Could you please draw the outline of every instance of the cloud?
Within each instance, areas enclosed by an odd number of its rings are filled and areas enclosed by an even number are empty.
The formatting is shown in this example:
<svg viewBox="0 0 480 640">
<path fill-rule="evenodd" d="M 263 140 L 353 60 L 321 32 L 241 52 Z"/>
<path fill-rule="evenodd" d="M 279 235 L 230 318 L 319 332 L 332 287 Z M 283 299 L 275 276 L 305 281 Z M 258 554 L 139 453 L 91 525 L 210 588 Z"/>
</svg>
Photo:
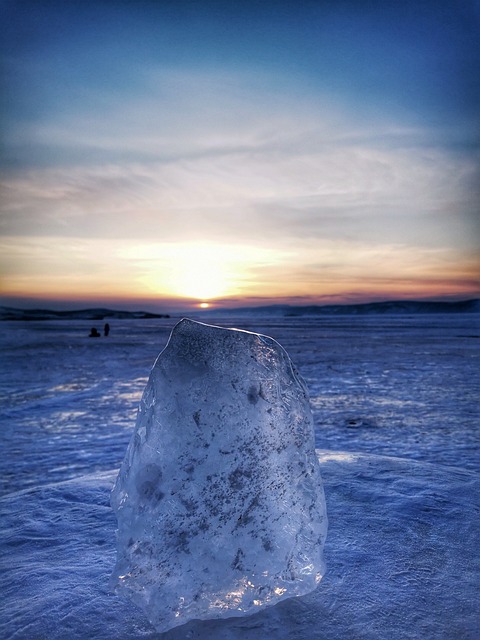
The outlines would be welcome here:
<svg viewBox="0 0 480 640">
<path fill-rule="evenodd" d="M 30 169 L 4 179 L 2 229 L 4 235 L 53 235 L 76 237 L 154 237 L 167 240 L 208 239 L 243 242 L 251 237 L 262 237 L 265 245 L 310 236 L 321 238 L 368 238 L 373 242 L 393 242 L 448 246 L 454 241 L 460 250 L 471 247 L 476 237 L 471 232 L 475 202 L 470 184 L 476 169 L 470 160 L 439 150 L 407 149 L 374 149 L 359 145 L 303 151 L 301 138 L 296 147 L 287 151 L 262 149 L 234 152 L 161 162 Z"/>
<path fill-rule="evenodd" d="M 143 70 L 140 93 L 97 92 L 88 102 L 37 121 L 32 129 L 11 131 L 10 144 L 18 149 L 31 143 L 41 161 L 5 172 L 0 230 L 6 239 L 3 258 L 9 277 L 8 290 L 13 293 L 33 289 L 53 293 L 55 288 L 107 292 L 120 283 L 128 295 L 174 295 L 189 290 L 187 269 L 181 276 L 180 265 L 202 263 L 203 273 L 223 272 L 223 281 L 216 284 L 216 296 L 290 296 L 353 295 L 354 290 L 411 288 L 417 279 L 425 287 L 453 286 L 455 278 L 472 286 L 473 263 L 471 257 L 479 239 L 474 227 L 476 166 L 469 154 L 432 144 L 432 131 L 370 112 L 356 112 L 326 93 L 313 93 L 286 77 L 247 73 L 167 71 L 152 67 Z M 200 247 L 208 247 L 212 260 L 206 260 Z M 205 287 L 198 297 L 210 297 Z M 148 253 L 153 242 L 155 258 Z"/>
</svg>

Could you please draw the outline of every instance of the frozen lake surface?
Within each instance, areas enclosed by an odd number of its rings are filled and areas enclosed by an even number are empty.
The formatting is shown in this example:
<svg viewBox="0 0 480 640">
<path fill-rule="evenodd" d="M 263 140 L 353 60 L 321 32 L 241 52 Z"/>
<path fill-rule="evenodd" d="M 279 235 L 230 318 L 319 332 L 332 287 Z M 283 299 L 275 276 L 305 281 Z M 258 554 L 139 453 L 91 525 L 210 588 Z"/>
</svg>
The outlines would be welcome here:
<svg viewBox="0 0 480 640">
<path fill-rule="evenodd" d="M 20 639 L 88 638 L 303 639 L 477 639 L 479 626 L 478 497 L 480 316 L 464 315 L 345 317 L 201 317 L 202 321 L 264 333 L 278 340 L 287 350 L 306 381 L 310 393 L 329 518 L 329 532 L 325 549 L 327 574 L 313 594 L 285 602 L 249 618 L 189 624 L 165 634 L 155 634 L 141 614 L 109 592 L 107 583 L 115 558 L 115 520 L 109 505 L 109 492 L 133 429 L 137 406 L 151 367 L 177 319 L 113 321 L 109 338 L 88 339 L 91 321 L 2 322 L 2 360 L 0 387 L 2 408 L 1 463 L 2 555 L 0 637 Z"/>
</svg>

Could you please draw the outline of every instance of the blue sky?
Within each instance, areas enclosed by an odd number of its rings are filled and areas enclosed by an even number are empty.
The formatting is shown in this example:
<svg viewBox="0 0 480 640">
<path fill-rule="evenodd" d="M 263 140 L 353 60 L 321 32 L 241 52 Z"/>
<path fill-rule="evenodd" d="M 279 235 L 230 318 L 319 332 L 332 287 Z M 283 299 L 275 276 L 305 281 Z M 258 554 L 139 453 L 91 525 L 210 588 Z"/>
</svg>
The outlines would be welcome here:
<svg viewBox="0 0 480 640">
<path fill-rule="evenodd" d="M 300 303 L 422 297 L 469 297 L 478 294 L 479 226 L 478 222 L 479 2 L 409 2 L 201 2 L 21 2 L 0 2 L 2 14 L 2 172 L 1 257 L 4 303 L 28 303 L 34 298 L 50 301 L 105 301 L 171 305 L 260 303 L 283 299 Z"/>
</svg>

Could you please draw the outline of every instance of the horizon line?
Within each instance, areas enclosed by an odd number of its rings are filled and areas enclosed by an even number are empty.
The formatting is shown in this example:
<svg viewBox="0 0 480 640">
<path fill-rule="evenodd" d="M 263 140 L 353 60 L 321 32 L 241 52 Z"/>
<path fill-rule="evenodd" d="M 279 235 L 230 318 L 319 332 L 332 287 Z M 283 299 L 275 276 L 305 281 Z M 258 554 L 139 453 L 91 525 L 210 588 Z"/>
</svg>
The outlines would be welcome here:
<svg viewBox="0 0 480 640">
<path fill-rule="evenodd" d="M 251 299 L 242 304 L 234 303 L 229 305 L 227 300 L 206 302 L 192 301 L 184 305 L 175 305 L 174 309 L 170 304 L 160 309 L 161 301 L 140 300 L 137 306 L 132 300 L 112 301 L 114 306 L 109 306 L 109 301 L 101 302 L 84 300 L 85 306 L 81 306 L 82 301 L 68 300 L 64 301 L 56 299 L 55 300 L 41 299 L 35 300 L 29 299 L 19 306 L 14 303 L 5 303 L 0 295 L 0 308 L 29 312 L 35 311 L 56 312 L 110 311 L 120 313 L 124 312 L 133 313 L 150 313 L 158 315 L 173 313 L 182 313 L 188 311 L 195 311 L 204 315 L 210 312 L 243 310 L 269 308 L 285 308 L 300 309 L 310 307 L 324 308 L 333 307 L 352 307 L 378 305 L 410 303 L 447 304 L 458 304 L 479 301 L 480 297 L 476 296 L 463 297 L 451 296 L 395 298 L 387 298 L 359 301 L 344 300 L 340 301 L 310 301 L 295 304 L 284 300 L 278 301 L 274 299 L 256 305 Z M 155 312 L 143 307 L 151 307 L 156 306 Z M 127 308 L 119 308 L 123 303 Z M 17 304 L 23 302 L 19 299 Z"/>
</svg>

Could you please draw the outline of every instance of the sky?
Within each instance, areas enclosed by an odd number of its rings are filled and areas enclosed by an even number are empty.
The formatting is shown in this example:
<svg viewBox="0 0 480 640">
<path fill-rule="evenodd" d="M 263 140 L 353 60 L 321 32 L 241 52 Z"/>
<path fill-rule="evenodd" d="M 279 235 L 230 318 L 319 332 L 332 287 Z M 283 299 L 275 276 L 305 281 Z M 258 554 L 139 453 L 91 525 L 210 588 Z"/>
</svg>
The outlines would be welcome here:
<svg viewBox="0 0 480 640">
<path fill-rule="evenodd" d="M 157 310 L 280 303 L 301 304 L 352 303 L 391 299 L 464 299 L 480 296 L 479 146 L 480 86 L 480 2 L 476 0 L 378 0 L 254 1 L 0 0 L 1 128 L 0 305 L 63 308 L 98 305 Z"/>
</svg>

